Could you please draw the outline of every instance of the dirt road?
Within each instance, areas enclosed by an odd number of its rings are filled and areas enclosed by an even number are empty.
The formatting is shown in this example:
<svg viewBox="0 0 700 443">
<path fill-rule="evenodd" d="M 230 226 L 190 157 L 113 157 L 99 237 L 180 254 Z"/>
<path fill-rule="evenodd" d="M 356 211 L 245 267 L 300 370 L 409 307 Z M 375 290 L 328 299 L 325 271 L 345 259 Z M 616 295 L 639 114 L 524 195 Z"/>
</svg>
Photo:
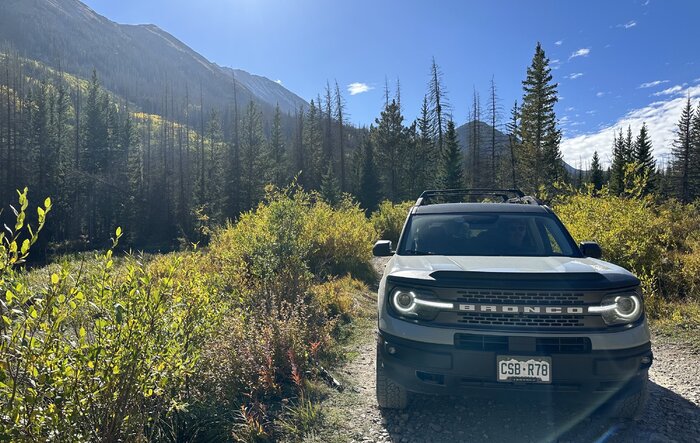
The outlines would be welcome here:
<svg viewBox="0 0 700 443">
<path fill-rule="evenodd" d="M 654 339 L 655 362 L 650 372 L 650 396 L 644 415 L 636 422 L 620 423 L 574 406 L 544 402 L 521 402 L 480 398 L 442 397 L 414 395 L 406 412 L 382 411 L 377 407 L 375 397 L 375 330 L 367 330 L 349 351 L 357 356 L 336 374 L 348 388 L 342 393 L 334 393 L 322 404 L 326 425 L 309 441 L 338 442 L 395 442 L 418 443 L 448 442 L 700 442 L 700 355 L 690 348 L 660 337 Z"/>
</svg>

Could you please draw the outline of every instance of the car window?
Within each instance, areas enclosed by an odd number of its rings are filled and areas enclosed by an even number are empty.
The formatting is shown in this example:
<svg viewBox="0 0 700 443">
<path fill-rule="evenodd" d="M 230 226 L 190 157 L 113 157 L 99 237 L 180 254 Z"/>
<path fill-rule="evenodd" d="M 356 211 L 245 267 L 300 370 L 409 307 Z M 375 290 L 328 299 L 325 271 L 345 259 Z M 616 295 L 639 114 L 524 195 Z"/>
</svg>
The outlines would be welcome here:
<svg viewBox="0 0 700 443">
<path fill-rule="evenodd" d="M 576 250 L 561 226 L 552 216 L 535 214 L 417 214 L 411 218 L 401 241 L 399 255 L 464 255 L 491 256 L 495 255 L 512 256 L 551 256 L 555 255 L 576 256 Z"/>
</svg>

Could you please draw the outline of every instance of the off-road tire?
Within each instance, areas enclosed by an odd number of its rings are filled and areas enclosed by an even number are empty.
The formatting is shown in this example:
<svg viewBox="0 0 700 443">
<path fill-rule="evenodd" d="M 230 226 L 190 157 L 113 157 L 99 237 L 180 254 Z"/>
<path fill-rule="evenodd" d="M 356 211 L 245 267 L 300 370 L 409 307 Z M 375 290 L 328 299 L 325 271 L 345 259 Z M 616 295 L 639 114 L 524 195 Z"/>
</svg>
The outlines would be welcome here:
<svg viewBox="0 0 700 443">
<path fill-rule="evenodd" d="M 376 395 L 378 404 L 380 408 L 389 409 L 404 409 L 407 407 L 409 394 L 406 389 L 389 378 L 386 375 L 379 355 L 377 355 L 376 364 Z"/>
<path fill-rule="evenodd" d="M 612 412 L 614 418 L 622 420 L 633 420 L 639 418 L 644 410 L 649 395 L 648 388 L 648 374 L 646 374 L 639 390 L 620 399 L 616 403 Z"/>
</svg>

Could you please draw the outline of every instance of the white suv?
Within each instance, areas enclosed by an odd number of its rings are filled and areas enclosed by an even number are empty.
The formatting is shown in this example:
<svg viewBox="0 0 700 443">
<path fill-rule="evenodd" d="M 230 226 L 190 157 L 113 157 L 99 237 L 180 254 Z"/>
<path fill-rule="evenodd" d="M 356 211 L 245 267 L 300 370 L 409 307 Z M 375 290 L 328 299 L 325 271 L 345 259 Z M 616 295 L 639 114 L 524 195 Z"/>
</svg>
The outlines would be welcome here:
<svg viewBox="0 0 700 443">
<path fill-rule="evenodd" d="M 405 408 L 410 392 L 448 394 L 478 390 L 499 393 L 518 391 L 532 396 L 564 393 L 568 396 L 612 406 L 615 416 L 633 418 L 643 409 L 647 394 L 648 369 L 653 359 L 639 280 L 627 270 L 599 259 L 602 249 L 592 241 L 577 245 L 553 211 L 518 190 L 470 190 L 425 191 L 410 210 L 395 252 L 390 241 L 378 241 L 374 248 L 375 256 L 391 256 L 378 290 L 377 401 L 382 408 Z M 432 203 L 464 196 L 497 199 L 501 203 Z"/>
</svg>

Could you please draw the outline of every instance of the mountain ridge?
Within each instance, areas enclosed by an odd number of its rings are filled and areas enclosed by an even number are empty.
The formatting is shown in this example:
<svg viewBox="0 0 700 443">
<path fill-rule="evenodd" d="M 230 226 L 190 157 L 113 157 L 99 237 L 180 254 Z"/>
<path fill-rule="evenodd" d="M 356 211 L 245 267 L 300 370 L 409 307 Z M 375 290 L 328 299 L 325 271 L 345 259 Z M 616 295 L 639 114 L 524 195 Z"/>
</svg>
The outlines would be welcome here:
<svg viewBox="0 0 700 443">
<path fill-rule="evenodd" d="M 456 128 L 460 148 L 465 156 L 470 156 L 470 151 L 471 134 L 474 121 L 470 121 Z M 480 145 L 482 152 L 482 158 L 490 154 L 491 134 L 492 126 L 485 122 L 481 121 L 476 121 L 479 125 L 480 137 Z M 508 135 L 496 128 L 496 145 L 497 155 L 502 155 L 507 154 L 509 139 Z M 582 171 L 570 165 L 562 159 L 562 163 L 567 173 L 571 176 L 575 176 Z"/>
<path fill-rule="evenodd" d="M 87 79 L 94 68 L 105 87 L 124 97 L 128 97 L 146 112 L 154 112 L 162 101 L 166 87 L 184 101 L 186 89 L 199 93 L 200 86 L 203 101 L 208 108 L 224 109 L 232 104 L 234 80 L 238 89 L 237 94 L 241 108 L 250 100 L 256 102 L 265 115 L 271 115 L 278 102 L 283 113 L 292 114 L 308 102 L 272 80 L 241 70 L 235 81 L 231 75 L 235 68 L 222 67 L 210 61 L 173 35 L 154 24 L 119 24 L 99 14 L 78 0 L 3 0 L 0 4 L 0 39 L 26 58 L 34 59 L 55 68 L 59 65 L 67 72 Z"/>
</svg>

